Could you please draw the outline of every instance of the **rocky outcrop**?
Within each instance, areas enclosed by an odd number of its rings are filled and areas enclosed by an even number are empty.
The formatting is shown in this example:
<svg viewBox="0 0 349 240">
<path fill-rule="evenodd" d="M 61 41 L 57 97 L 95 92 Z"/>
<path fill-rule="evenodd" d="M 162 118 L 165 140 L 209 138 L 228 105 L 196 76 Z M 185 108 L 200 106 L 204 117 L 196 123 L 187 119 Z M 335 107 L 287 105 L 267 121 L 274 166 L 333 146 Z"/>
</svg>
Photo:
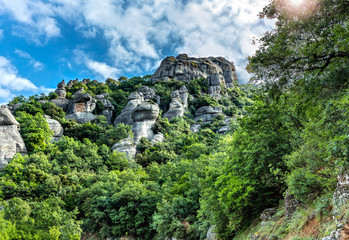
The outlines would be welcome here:
<svg viewBox="0 0 349 240">
<path fill-rule="evenodd" d="M 57 85 L 57 89 L 55 91 L 56 95 L 57 93 L 58 98 L 65 98 L 66 96 L 66 91 L 65 87 L 66 85 L 64 80 L 61 81 L 63 82 L 61 82 Z"/>
<path fill-rule="evenodd" d="M 55 99 L 52 99 L 48 101 L 50 102 L 61 108 L 66 112 L 68 110 L 69 100 L 65 98 L 59 98 Z"/>
<path fill-rule="evenodd" d="M 162 133 L 159 133 L 155 134 L 151 142 L 151 143 L 155 145 L 156 144 L 164 141 L 165 139 L 164 135 Z"/>
<path fill-rule="evenodd" d="M 122 111 L 120 115 L 116 117 L 114 124 L 123 123 L 127 125 L 131 125 L 133 123 L 132 118 L 132 111 L 139 105 L 144 101 L 143 96 L 143 94 L 136 92 L 134 92 L 130 94 L 128 98 L 129 101 L 125 107 Z"/>
<path fill-rule="evenodd" d="M 143 86 L 136 92 L 131 93 L 128 98 L 129 102 L 122 111 L 120 115 L 116 117 L 114 124 L 123 123 L 128 125 L 132 125 L 132 131 L 134 135 L 134 140 L 137 145 L 140 139 L 144 137 L 151 141 L 154 137 L 154 133 L 152 129 L 159 114 L 159 105 L 152 100 L 157 99 L 157 97 L 154 90 L 148 87 Z"/>
<path fill-rule="evenodd" d="M 136 154 L 136 145 L 133 140 L 133 139 L 129 137 L 127 138 L 122 140 L 112 146 L 112 150 L 115 151 L 123 153 L 127 154 L 126 155 L 126 157 L 130 158 L 134 158 Z"/>
<path fill-rule="evenodd" d="M 222 57 L 218 57 L 198 58 L 189 57 L 185 54 L 181 54 L 176 57 L 168 57 L 163 60 L 160 66 L 153 75 L 151 80 L 153 84 L 158 81 L 166 81 L 174 79 L 181 81 L 189 82 L 194 79 L 203 78 L 207 78 L 209 85 L 209 95 L 216 97 L 220 97 L 221 85 L 227 88 L 233 88 L 235 84 L 233 83 L 237 81 L 237 77 L 234 64 Z"/>
<path fill-rule="evenodd" d="M 96 95 L 95 97 L 97 101 L 101 101 L 104 107 L 104 109 L 102 113 L 101 114 L 105 116 L 107 118 L 107 122 L 110 123 L 113 116 L 114 107 L 109 100 L 105 98 L 108 95 L 106 94 L 99 94 L 101 95 Z"/>
<path fill-rule="evenodd" d="M 285 214 L 285 218 L 291 218 L 291 217 L 296 210 L 300 203 L 294 196 L 295 195 L 289 194 L 291 193 L 286 193 L 285 199 L 284 200 Z"/>
<path fill-rule="evenodd" d="M 132 112 L 132 120 L 133 122 L 132 126 L 132 130 L 134 134 L 134 141 L 138 144 L 140 139 L 143 137 L 147 138 L 148 140 L 152 140 L 154 136 L 154 132 L 153 132 L 152 128 L 159 114 L 159 107 L 157 104 L 153 104 L 146 102 L 144 102 L 136 107 Z"/>
<path fill-rule="evenodd" d="M 205 106 L 198 108 L 195 114 L 196 117 L 193 119 L 196 121 L 201 120 L 204 122 L 209 122 L 213 120 L 216 117 L 221 114 L 222 114 L 222 108 L 218 107 L 210 106 Z"/>
<path fill-rule="evenodd" d="M 5 106 L 1 106 L 0 109 L 0 169 L 2 169 L 13 157 L 16 153 L 21 153 L 23 154 L 27 152 L 25 144 L 19 132 L 19 124 L 13 116 L 9 109 Z"/>
<path fill-rule="evenodd" d="M 207 232 L 206 236 L 206 240 L 218 240 L 218 236 L 217 235 L 214 231 L 214 228 L 216 227 L 212 226 L 211 226 Z"/>
<path fill-rule="evenodd" d="M 171 101 L 169 109 L 164 115 L 164 117 L 169 119 L 170 120 L 175 117 L 182 117 L 188 104 L 188 91 L 186 87 L 184 86 L 179 89 L 181 90 L 176 90 L 171 93 Z"/>
<path fill-rule="evenodd" d="M 73 100 L 70 101 L 68 107 L 66 118 L 69 119 L 74 119 L 79 123 L 84 123 L 95 120 L 96 118 L 92 113 L 96 106 L 96 102 L 97 102 L 91 95 L 87 93 L 83 93 L 79 90 L 77 93 L 73 94 Z"/>
<path fill-rule="evenodd" d="M 60 139 L 63 135 L 64 130 L 60 123 L 56 120 L 49 118 L 51 117 L 46 115 L 44 116 L 49 125 L 50 130 L 53 132 L 52 141 L 56 142 L 60 140 Z"/>
<path fill-rule="evenodd" d="M 343 171 L 339 173 L 337 177 L 338 181 L 337 183 L 337 187 L 334 193 L 333 198 L 333 204 L 338 208 L 349 202 L 349 171 Z"/>
</svg>

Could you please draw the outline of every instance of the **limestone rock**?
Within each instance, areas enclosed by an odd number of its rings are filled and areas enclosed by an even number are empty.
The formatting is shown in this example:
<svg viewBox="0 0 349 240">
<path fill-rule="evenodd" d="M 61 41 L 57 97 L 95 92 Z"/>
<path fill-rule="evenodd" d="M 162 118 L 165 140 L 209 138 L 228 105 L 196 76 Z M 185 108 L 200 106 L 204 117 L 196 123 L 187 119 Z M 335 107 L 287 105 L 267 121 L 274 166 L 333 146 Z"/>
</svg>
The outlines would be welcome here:
<svg viewBox="0 0 349 240">
<path fill-rule="evenodd" d="M 69 100 L 64 98 L 60 98 L 56 99 L 52 99 L 48 101 L 50 102 L 61 108 L 65 111 L 67 111 L 68 110 Z"/>
<path fill-rule="evenodd" d="M 159 133 L 155 134 L 151 142 L 153 143 L 151 144 L 156 144 L 164 141 L 165 139 L 164 135 L 162 133 Z"/>
<path fill-rule="evenodd" d="M 216 227 L 212 226 L 211 226 L 207 232 L 206 240 L 218 240 L 218 236 L 217 235 L 214 231 L 214 228 Z"/>
<path fill-rule="evenodd" d="M 57 86 L 57 88 L 55 92 L 58 96 L 58 98 L 65 98 L 66 96 L 66 91 L 65 87 L 66 85 L 64 80 L 61 81 L 63 82 L 60 82 Z"/>
<path fill-rule="evenodd" d="M 145 101 L 154 99 L 156 95 L 154 89 L 150 88 L 147 86 L 142 86 L 138 91 L 138 93 L 142 94 L 143 98 Z"/>
<path fill-rule="evenodd" d="M 105 109 L 102 113 L 102 115 L 106 116 L 108 124 L 109 123 L 111 123 L 111 120 L 113 115 L 114 107 L 108 99 L 105 99 L 105 96 L 107 96 L 107 94 L 99 94 L 101 95 L 97 95 L 94 97 L 98 100 L 96 101 L 101 101 Z"/>
<path fill-rule="evenodd" d="M 113 145 L 112 148 L 113 151 L 117 151 L 123 153 L 125 153 L 128 158 L 134 158 L 136 154 L 136 147 L 135 143 L 134 143 L 132 138 L 128 137 L 129 138 L 126 138 Z"/>
<path fill-rule="evenodd" d="M 67 84 L 67 87 L 70 88 L 75 84 L 80 82 L 79 81 L 78 79 L 74 80 L 70 80 Z"/>
<path fill-rule="evenodd" d="M 0 109 L 0 125 L 14 125 L 19 127 L 19 124 L 10 111 L 6 106 L 1 106 Z"/>
<path fill-rule="evenodd" d="M 25 144 L 19 132 L 19 124 L 13 116 L 11 112 L 5 106 L 1 106 L 0 109 L 0 169 L 2 169 L 13 157 L 17 153 L 21 153 L 23 154 L 27 152 Z"/>
<path fill-rule="evenodd" d="M 201 124 L 193 124 L 192 126 L 191 124 L 190 130 L 195 133 L 199 131 L 201 128 Z"/>
<path fill-rule="evenodd" d="M 164 117 L 169 119 L 170 120 L 175 117 L 182 117 L 188 104 L 188 91 L 185 86 L 184 86 L 179 89 L 181 90 L 176 90 L 171 93 L 171 101 L 169 109 L 164 115 Z"/>
<path fill-rule="evenodd" d="M 48 116 L 46 114 L 45 118 L 49 125 L 50 130 L 54 133 L 53 134 L 52 141 L 59 141 L 62 136 L 63 136 L 63 132 L 64 132 L 63 128 L 60 123 L 56 120 L 52 119 Z"/>
<path fill-rule="evenodd" d="M 136 107 L 132 112 L 132 122 L 133 120 L 132 130 L 134 134 L 134 141 L 138 144 L 139 140 L 143 137 L 147 138 L 148 140 L 152 140 L 152 139 L 154 135 L 152 128 L 159 114 L 159 106 L 156 104 L 152 104 L 145 102 Z"/>
<path fill-rule="evenodd" d="M 210 114 L 220 114 L 222 113 L 222 109 L 220 107 L 208 106 L 204 106 L 197 109 L 197 110 L 195 114 L 195 116 L 200 116 Z"/>
<path fill-rule="evenodd" d="M 120 115 L 116 117 L 114 124 L 123 123 L 127 125 L 131 125 L 133 123 L 132 118 L 132 111 L 139 105 L 143 102 L 143 95 L 137 92 L 134 92 L 130 94 L 128 98 L 129 101 L 125 107 L 122 111 Z"/>
<path fill-rule="evenodd" d="M 72 96 L 74 96 L 74 99 L 69 102 L 66 118 L 69 119 L 74 119 L 79 123 L 84 123 L 92 121 L 96 119 L 96 118 L 92 113 L 96 106 L 96 102 L 97 102 L 90 94 L 86 93 L 81 93 L 80 90 Z"/>
<path fill-rule="evenodd" d="M 194 120 L 196 121 L 201 120 L 204 122 L 208 122 L 209 123 L 216 117 L 221 114 L 222 114 L 222 109 L 219 107 L 207 106 L 203 106 L 196 111 Z"/>
<path fill-rule="evenodd" d="M 209 86 L 215 86 L 220 87 L 220 85 L 224 85 L 225 87 L 230 88 L 234 87 L 234 82 L 237 82 L 237 77 L 234 64 L 222 57 L 217 57 L 197 58 L 189 57 L 185 54 L 181 54 L 176 57 L 168 57 L 163 60 L 160 66 L 153 75 L 151 80 L 153 84 L 154 83 L 161 80 L 166 81 L 173 79 L 181 81 L 189 82 L 194 79 L 200 78 L 204 78 L 208 79 Z M 215 94 L 219 94 L 221 88 L 215 88 L 210 90 L 215 92 Z"/>
<path fill-rule="evenodd" d="M 338 181 L 337 183 L 337 187 L 334 193 L 333 198 L 333 203 L 337 208 L 340 207 L 349 202 L 349 171 L 343 171 L 339 173 L 337 177 Z"/>
</svg>

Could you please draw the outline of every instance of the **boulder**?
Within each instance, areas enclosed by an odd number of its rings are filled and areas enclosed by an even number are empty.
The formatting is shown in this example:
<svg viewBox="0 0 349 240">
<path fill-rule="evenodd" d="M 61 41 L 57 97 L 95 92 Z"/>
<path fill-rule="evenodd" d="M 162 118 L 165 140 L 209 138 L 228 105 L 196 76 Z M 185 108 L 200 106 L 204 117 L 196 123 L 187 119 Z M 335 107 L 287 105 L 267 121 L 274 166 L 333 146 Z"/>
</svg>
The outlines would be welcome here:
<svg viewBox="0 0 349 240">
<path fill-rule="evenodd" d="M 152 129 L 159 114 L 159 107 L 157 104 L 153 104 L 145 102 L 136 107 L 132 112 L 132 120 L 133 122 L 132 126 L 132 130 L 134 134 L 134 140 L 137 145 L 142 137 L 148 138 L 147 139 L 152 141 L 154 134 Z"/>
<path fill-rule="evenodd" d="M 207 240 L 218 240 L 218 236 L 217 235 L 214 231 L 215 226 L 211 226 L 207 232 L 206 239 Z"/>
<path fill-rule="evenodd" d="M 172 56 L 166 58 L 161 62 L 160 67 L 156 70 L 151 79 L 152 83 L 159 81 L 166 81 L 174 79 L 181 81 L 189 82 L 194 79 L 203 78 L 208 79 L 209 86 L 215 86 L 220 87 L 220 85 L 229 88 L 234 88 L 234 82 L 237 82 L 237 77 L 234 64 L 222 57 L 217 57 L 197 58 L 189 57 L 185 54 L 179 54 L 176 58 Z M 220 88 L 215 88 L 210 90 L 216 94 Z"/>
<path fill-rule="evenodd" d="M 201 128 L 201 124 L 193 124 L 192 126 L 191 124 L 190 130 L 195 133 L 199 131 Z"/>
<path fill-rule="evenodd" d="M 145 101 L 154 99 L 156 95 L 154 89 L 150 88 L 147 86 L 142 86 L 138 91 L 138 93 L 142 94 L 143 98 Z"/>
<path fill-rule="evenodd" d="M 164 141 L 165 139 L 164 135 L 162 133 L 158 133 L 156 134 L 155 134 L 151 142 L 155 145 L 156 144 Z"/>
<path fill-rule="evenodd" d="M 134 158 L 136 154 L 136 145 L 133 140 L 133 139 L 129 137 L 121 140 L 117 143 L 112 146 L 112 150 L 115 151 L 123 153 L 125 153 L 128 158 Z"/>
<path fill-rule="evenodd" d="M 67 87 L 70 88 L 75 84 L 80 82 L 79 81 L 78 79 L 74 80 L 70 80 L 67 84 Z"/>
<path fill-rule="evenodd" d="M 19 132 L 19 124 L 13 116 L 12 114 L 6 106 L 1 106 L 0 109 L 0 169 L 2 169 L 13 157 L 16 153 L 21 153 L 23 154 L 27 152 L 25 144 Z"/>
<path fill-rule="evenodd" d="M 64 130 L 60 123 L 56 120 L 49 118 L 51 117 L 46 115 L 44 116 L 49 125 L 50 130 L 54 133 L 53 134 L 52 141 L 56 142 L 60 140 L 60 139 L 63 135 Z"/>
<path fill-rule="evenodd" d="M 195 114 L 195 116 L 200 116 L 210 114 L 220 114 L 222 113 L 222 109 L 220 107 L 208 106 L 204 106 L 197 109 L 197 110 Z"/>
<path fill-rule="evenodd" d="M 64 98 L 60 98 L 56 99 L 52 99 L 48 101 L 50 102 L 61 108 L 65 111 L 67 111 L 68 110 L 69 100 Z"/>
<path fill-rule="evenodd" d="M 6 106 L 1 106 L 0 109 L 0 126 L 9 125 L 14 125 L 19 127 L 19 124 L 10 111 Z"/>
</svg>

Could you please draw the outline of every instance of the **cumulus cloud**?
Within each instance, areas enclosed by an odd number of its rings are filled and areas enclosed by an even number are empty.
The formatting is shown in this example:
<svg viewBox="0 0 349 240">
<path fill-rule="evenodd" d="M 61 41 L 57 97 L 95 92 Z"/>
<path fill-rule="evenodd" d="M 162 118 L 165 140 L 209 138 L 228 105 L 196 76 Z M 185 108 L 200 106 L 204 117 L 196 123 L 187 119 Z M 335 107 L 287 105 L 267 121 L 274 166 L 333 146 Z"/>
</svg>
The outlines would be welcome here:
<svg viewBox="0 0 349 240">
<path fill-rule="evenodd" d="M 260 19 L 256 16 L 270 0 L 194 0 L 190 1 L 168 0 L 142 0 L 134 1 L 112 0 L 52 0 L 48 1 L 40 0 L 0 0 L 0 13 L 10 14 L 19 24 L 13 28 L 13 33 L 19 36 L 25 35 L 42 43 L 42 37 L 47 40 L 61 35 L 61 31 L 58 22 L 63 21 L 71 25 L 87 39 L 96 38 L 97 34 L 103 37 L 106 42 L 106 53 L 103 57 L 107 59 L 105 63 L 92 60 L 88 57 L 84 58 L 86 67 L 103 77 L 121 72 L 123 74 L 136 74 L 154 71 L 160 60 L 168 54 L 175 55 L 183 52 L 196 56 L 222 56 L 234 61 L 239 69 L 240 77 L 245 83 L 248 79 L 248 75 L 243 69 L 246 63 L 247 56 L 252 55 L 257 48 L 251 44 L 253 38 L 273 28 L 273 22 L 265 19 Z M 25 26 L 30 26 L 31 31 L 25 31 Z"/>
<path fill-rule="evenodd" d="M 12 90 L 16 91 L 29 90 L 37 90 L 38 88 L 29 80 L 25 78 L 20 77 L 17 70 L 11 63 L 9 60 L 2 56 L 0 56 L 0 86 L 4 89 Z"/>
<path fill-rule="evenodd" d="M 45 43 L 51 38 L 60 36 L 60 29 L 57 22 L 55 18 L 56 16 L 53 10 L 53 6 L 45 1 L 19 0 L 0 0 L 0 14 L 8 14 L 19 24 L 15 26 L 14 25 L 12 33 L 19 36 L 23 37 L 36 43 L 40 45 Z"/>
<path fill-rule="evenodd" d="M 28 63 L 34 67 L 34 69 L 39 70 L 43 70 L 44 66 L 44 64 L 38 61 L 34 58 L 28 53 L 18 49 L 15 49 L 15 53 L 22 58 L 24 58 L 28 60 Z"/>
<path fill-rule="evenodd" d="M 55 90 L 53 89 L 44 87 L 44 86 L 37 87 L 33 82 L 27 79 L 20 76 L 17 69 L 6 57 L 0 56 L 0 103 L 5 103 L 11 100 L 15 96 L 19 94 L 25 94 L 47 93 Z"/>
<path fill-rule="evenodd" d="M 109 66 L 108 64 L 94 60 L 89 56 L 81 50 L 75 49 L 77 50 L 74 50 L 75 59 L 78 64 L 82 63 L 83 64 L 90 70 L 94 72 L 96 74 L 104 78 L 104 80 L 108 78 L 117 78 L 117 75 L 119 72 L 117 68 Z"/>
</svg>

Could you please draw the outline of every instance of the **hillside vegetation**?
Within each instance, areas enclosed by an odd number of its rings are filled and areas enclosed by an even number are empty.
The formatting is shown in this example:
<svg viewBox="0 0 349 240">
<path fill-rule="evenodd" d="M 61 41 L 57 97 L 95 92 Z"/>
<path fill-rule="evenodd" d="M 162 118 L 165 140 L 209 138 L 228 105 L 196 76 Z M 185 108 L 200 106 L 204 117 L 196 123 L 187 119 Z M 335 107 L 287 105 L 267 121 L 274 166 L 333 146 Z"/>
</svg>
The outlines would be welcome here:
<svg viewBox="0 0 349 240">
<path fill-rule="evenodd" d="M 309 11 L 292 11 L 292 6 L 281 5 L 286 2 L 275 0 L 264 9 L 260 16 L 276 19 L 276 29 L 261 38 L 259 50 L 249 60 L 248 70 L 254 74 L 254 84 L 223 88 L 221 99 L 208 95 L 206 79 L 196 79 L 189 82 L 174 80 L 152 83 L 149 76 L 129 78 L 109 79 L 104 83 L 77 83 L 67 90 L 67 99 L 82 87 L 91 97 L 105 92 L 114 109 L 112 119 L 119 115 L 128 102 L 128 96 L 143 86 L 150 86 L 161 97 L 160 112 L 153 129 L 164 134 L 164 141 L 154 144 L 145 138 L 141 139 L 137 147 L 137 156 L 128 159 L 125 154 L 110 150 L 112 145 L 132 135 L 131 126 L 122 124 L 110 125 L 102 115 L 93 121 L 81 124 L 65 118 L 66 112 L 47 100 L 57 98 L 54 92 L 48 96 L 16 97 L 11 104 L 20 104 L 14 113 L 21 126 L 21 134 L 29 152 L 24 156 L 18 154 L 0 171 L 0 239 L 173 239 L 318 239 L 327 237 L 338 228 L 344 231 L 349 218 L 348 189 L 334 195 L 337 187 L 337 176 L 347 176 L 349 165 L 349 18 L 349 3 L 345 0 L 329 0 L 309 1 Z M 171 99 L 171 93 L 185 85 L 191 97 L 183 117 L 175 117 L 169 120 L 161 115 L 168 110 Z M 217 116 L 195 133 L 190 130 L 196 110 L 203 106 L 222 107 L 224 115 Z M 43 115 L 47 115 L 60 122 L 64 129 L 64 136 L 57 142 L 51 142 L 52 132 Z M 229 130 L 222 135 L 217 132 L 226 116 L 231 117 Z M 260 221 L 260 214 L 267 208 L 275 208 L 273 214 Z M 103 111 L 103 105 L 97 103 L 96 114 Z M 288 202 L 294 203 L 290 209 Z"/>
</svg>

